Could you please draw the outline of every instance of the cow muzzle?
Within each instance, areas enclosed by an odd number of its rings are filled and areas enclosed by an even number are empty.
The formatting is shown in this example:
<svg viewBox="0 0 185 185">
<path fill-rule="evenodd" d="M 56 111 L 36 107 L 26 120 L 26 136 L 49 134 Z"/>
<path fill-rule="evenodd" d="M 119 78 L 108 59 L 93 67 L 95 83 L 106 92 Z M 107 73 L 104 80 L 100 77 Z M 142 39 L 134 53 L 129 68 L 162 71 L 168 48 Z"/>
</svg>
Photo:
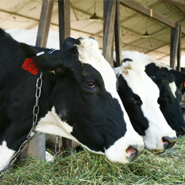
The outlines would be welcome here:
<svg viewBox="0 0 185 185">
<path fill-rule="evenodd" d="M 121 148 L 123 149 L 121 149 L 113 146 L 106 150 L 105 152 L 106 156 L 111 162 L 116 163 L 129 163 L 137 159 L 142 153 L 144 149 L 144 145 L 130 145 L 124 148 L 126 149 Z"/>
<path fill-rule="evenodd" d="M 154 149 L 147 149 L 154 154 L 159 154 L 164 153 L 166 149 L 172 148 L 176 142 L 177 138 L 178 137 L 174 137 L 164 136 L 163 138 L 162 136 L 160 143 L 162 144 L 160 148 L 157 148 L 157 147 Z"/>
</svg>

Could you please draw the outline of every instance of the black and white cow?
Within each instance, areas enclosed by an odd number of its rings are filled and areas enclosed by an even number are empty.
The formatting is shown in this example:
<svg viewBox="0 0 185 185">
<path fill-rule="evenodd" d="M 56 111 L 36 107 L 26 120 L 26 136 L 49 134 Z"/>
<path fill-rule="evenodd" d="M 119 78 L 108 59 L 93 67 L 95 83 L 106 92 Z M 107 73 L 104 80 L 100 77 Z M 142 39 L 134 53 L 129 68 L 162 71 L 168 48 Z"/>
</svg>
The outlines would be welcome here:
<svg viewBox="0 0 185 185">
<path fill-rule="evenodd" d="M 53 53 L 49 54 L 49 49 L 37 48 L 15 41 L 11 36 L 0 29 L 0 90 L 0 171 L 4 168 L 14 153 L 25 140 L 32 126 L 33 108 L 35 101 L 35 87 L 36 81 L 42 70 L 43 72 L 43 83 L 41 96 L 39 101 L 40 111 L 36 131 L 62 136 L 78 142 L 91 151 L 100 154 L 105 154 L 108 159 L 113 162 L 127 163 L 137 158 L 144 148 L 143 139 L 134 130 L 126 113 L 116 89 L 116 77 L 112 68 L 104 58 L 98 49 L 98 43 L 92 38 L 66 39 L 66 46 L 70 45 L 70 48 L 63 51 L 57 50 Z M 26 58 L 33 58 L 39 69 L 38 75 L 34 75 L 21 68 Z"/>
<path fill-rule="evenodd" d="M 141 64 L 145 66 L 145 70 L 148 76 L 150 76 L 158 86 L 160 90 L 160 96 L 158 102 L 160 104 L 160 108 L 164 116 L 168 123 L 171 127 L 173 129 L 176 131 L 177 135 L 180 135 L 185 134 L 185 124 L 180 106 L 179 101 L 181 94 L 175 83 L 175 80 L 172 73 L 169 71 L 171 71 L 169 67 L 161 62 L 154 59 L 146 54 L 135 51 L 122 51 L 122 62 L 131 60 L 129 61 L 137 60 L 139 64 Z"/>
<path fill-rule="evenodd" d="M 172 147 L 176 141 L 176 135 L 175 131 L 171 129 L 171 128 L 166 121 L 161 111 L 157 102 L 159 95 L 159 90 L 155 83 L 151 79 L 151 78 L 147 76 L 144 66 L 140 64 L 136 59 L 132 61 L 126 61 L 122 63 L 120 67 L 115 68 L 115 72 L 118 78 L 118 92 L 125 108 L 130 118 L 132 124 L 134 128 L 143 138 L 145 145 L 146 149 L 151 151 L 160 152 Z"/>
</svg>

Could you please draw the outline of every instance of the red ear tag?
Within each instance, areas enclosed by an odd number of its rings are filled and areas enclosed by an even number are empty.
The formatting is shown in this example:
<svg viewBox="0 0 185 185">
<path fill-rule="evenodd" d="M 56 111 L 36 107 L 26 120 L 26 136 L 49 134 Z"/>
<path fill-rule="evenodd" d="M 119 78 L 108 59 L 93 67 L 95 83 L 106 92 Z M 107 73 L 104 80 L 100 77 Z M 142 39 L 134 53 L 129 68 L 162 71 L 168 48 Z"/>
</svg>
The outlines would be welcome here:
<svg viewBox="0 0 185 185">
<path fill-rule="evenodd" d="M 39 70 L 39 69 L 36 64 L 36 61 L 35 60 L 30 58 L 26 58 L 26 59 L 23 64 L 22 67 L 23 69 L 35 75 L 37 75 L 37 74 Z"/>
<path fill-rule="evenodd" d="M 185 86 L 185 81 L 184 83 L 184 88 Z"/>
</svg>

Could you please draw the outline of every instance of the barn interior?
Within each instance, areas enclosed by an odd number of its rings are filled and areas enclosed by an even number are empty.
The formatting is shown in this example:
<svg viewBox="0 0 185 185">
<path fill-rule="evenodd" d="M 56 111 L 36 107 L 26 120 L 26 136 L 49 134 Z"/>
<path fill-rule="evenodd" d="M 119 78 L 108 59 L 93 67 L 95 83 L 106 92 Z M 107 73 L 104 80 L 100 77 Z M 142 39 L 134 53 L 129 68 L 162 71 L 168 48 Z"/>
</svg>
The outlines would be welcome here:
<svg viewBox="0 0 185 185">
<path fill-rule="evenodd" d="M 0 27 L 6 30 L 20 31 L 22 41 L 28 42 L 32 40 L 32 44 L 37 46 L 46 47 L 48 37 L 48 33 L 55 33 L 56 37 L 54 36 L 48 46 L 49 47 L 61 48 L 63 43 L 64 39 L 70 36 L 76 38 L 84 36 L 94 37 L 98 41 L 100 49 L 104 52 L 102 53 L 112 66 L 113 64 L 113 52 L 116 52 L 116 59 L 118 66 L 121 61 L 121 50 L 135 50 L 151 56 L 154 58 L 163 62 L 175 69 L 180 70 L 182 69 L 179 67 L 185 67 L 185 0 L 0 0 Z M 31 30 L 35 32 L 35 34 L 29 35 L 23 35 L 22 30 Z M 71 142 L 66 140 L 66 145 L 70 148 Z"/>
<path fill-rule="evenodd" d="M 104 56 L 112 63 L 112 51 L 121 52 L 118 50 L 135 50 L 150 55 L 156 59 L 164 62 L 174 68 L 179 65 L 185 67 L 185 0 L 58 0 L 0 0 L 0 27 L 6 30 L 10 29 L 31 30 L 37 30 L 41 29 L 40 35 L 41 39 L 47 40 L 47 29 L 51 32 L 59 33 L 60 37 L 60 43 L 62 43 L 61 39 L 70 36 L 77 38 L 83 36 L 88 36 L 93 37 L 98 41 L 100 49 L 102 49 Z M 37 45 L 45 46 L 47 44 L 39 43 Z M 27 39 L 33 40 L 34 39 L 27 36 Z M 39 32 L 37 35 L 37 42 L 39 37 Z"/>
</svg>

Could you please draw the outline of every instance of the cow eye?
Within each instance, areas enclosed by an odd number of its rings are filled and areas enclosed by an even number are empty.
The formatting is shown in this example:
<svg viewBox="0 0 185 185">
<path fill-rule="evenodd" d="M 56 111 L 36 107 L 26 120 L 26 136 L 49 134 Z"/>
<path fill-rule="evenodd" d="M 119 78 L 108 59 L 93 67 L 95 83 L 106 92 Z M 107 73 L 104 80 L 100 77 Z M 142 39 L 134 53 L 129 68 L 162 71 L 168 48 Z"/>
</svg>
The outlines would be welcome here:
<svg viewBox="0 0 185 185">
<path fill-rule="evenodd" d="M 89 93 L 93 93 L 96 92 L 96 87 L 94 82 L 92 81 L 87 81 L 85 82 L 84 83 L 84 88 L 85 86 L 84 90 Z"/>
<path fill-rule="evenodd" d="M 90 88 L 94 88 L 95 87 L 95 83 L 90 81 L 89 82 L 85 82 L 85 85 Z"/>
<path fill-rule="evenodd" d="M 132 100 L 134 104 L 137 104 L 137 102 L 134 98 L 133 96 L 132 99 Z"/>
<path fill-rule="evenodd" d="M 132 98 L 132 102 L 136 105 L 141 105 L 142 104 L 141 101 L 140 97 L 138 95 L 134 95 Z"/>
</svg>

